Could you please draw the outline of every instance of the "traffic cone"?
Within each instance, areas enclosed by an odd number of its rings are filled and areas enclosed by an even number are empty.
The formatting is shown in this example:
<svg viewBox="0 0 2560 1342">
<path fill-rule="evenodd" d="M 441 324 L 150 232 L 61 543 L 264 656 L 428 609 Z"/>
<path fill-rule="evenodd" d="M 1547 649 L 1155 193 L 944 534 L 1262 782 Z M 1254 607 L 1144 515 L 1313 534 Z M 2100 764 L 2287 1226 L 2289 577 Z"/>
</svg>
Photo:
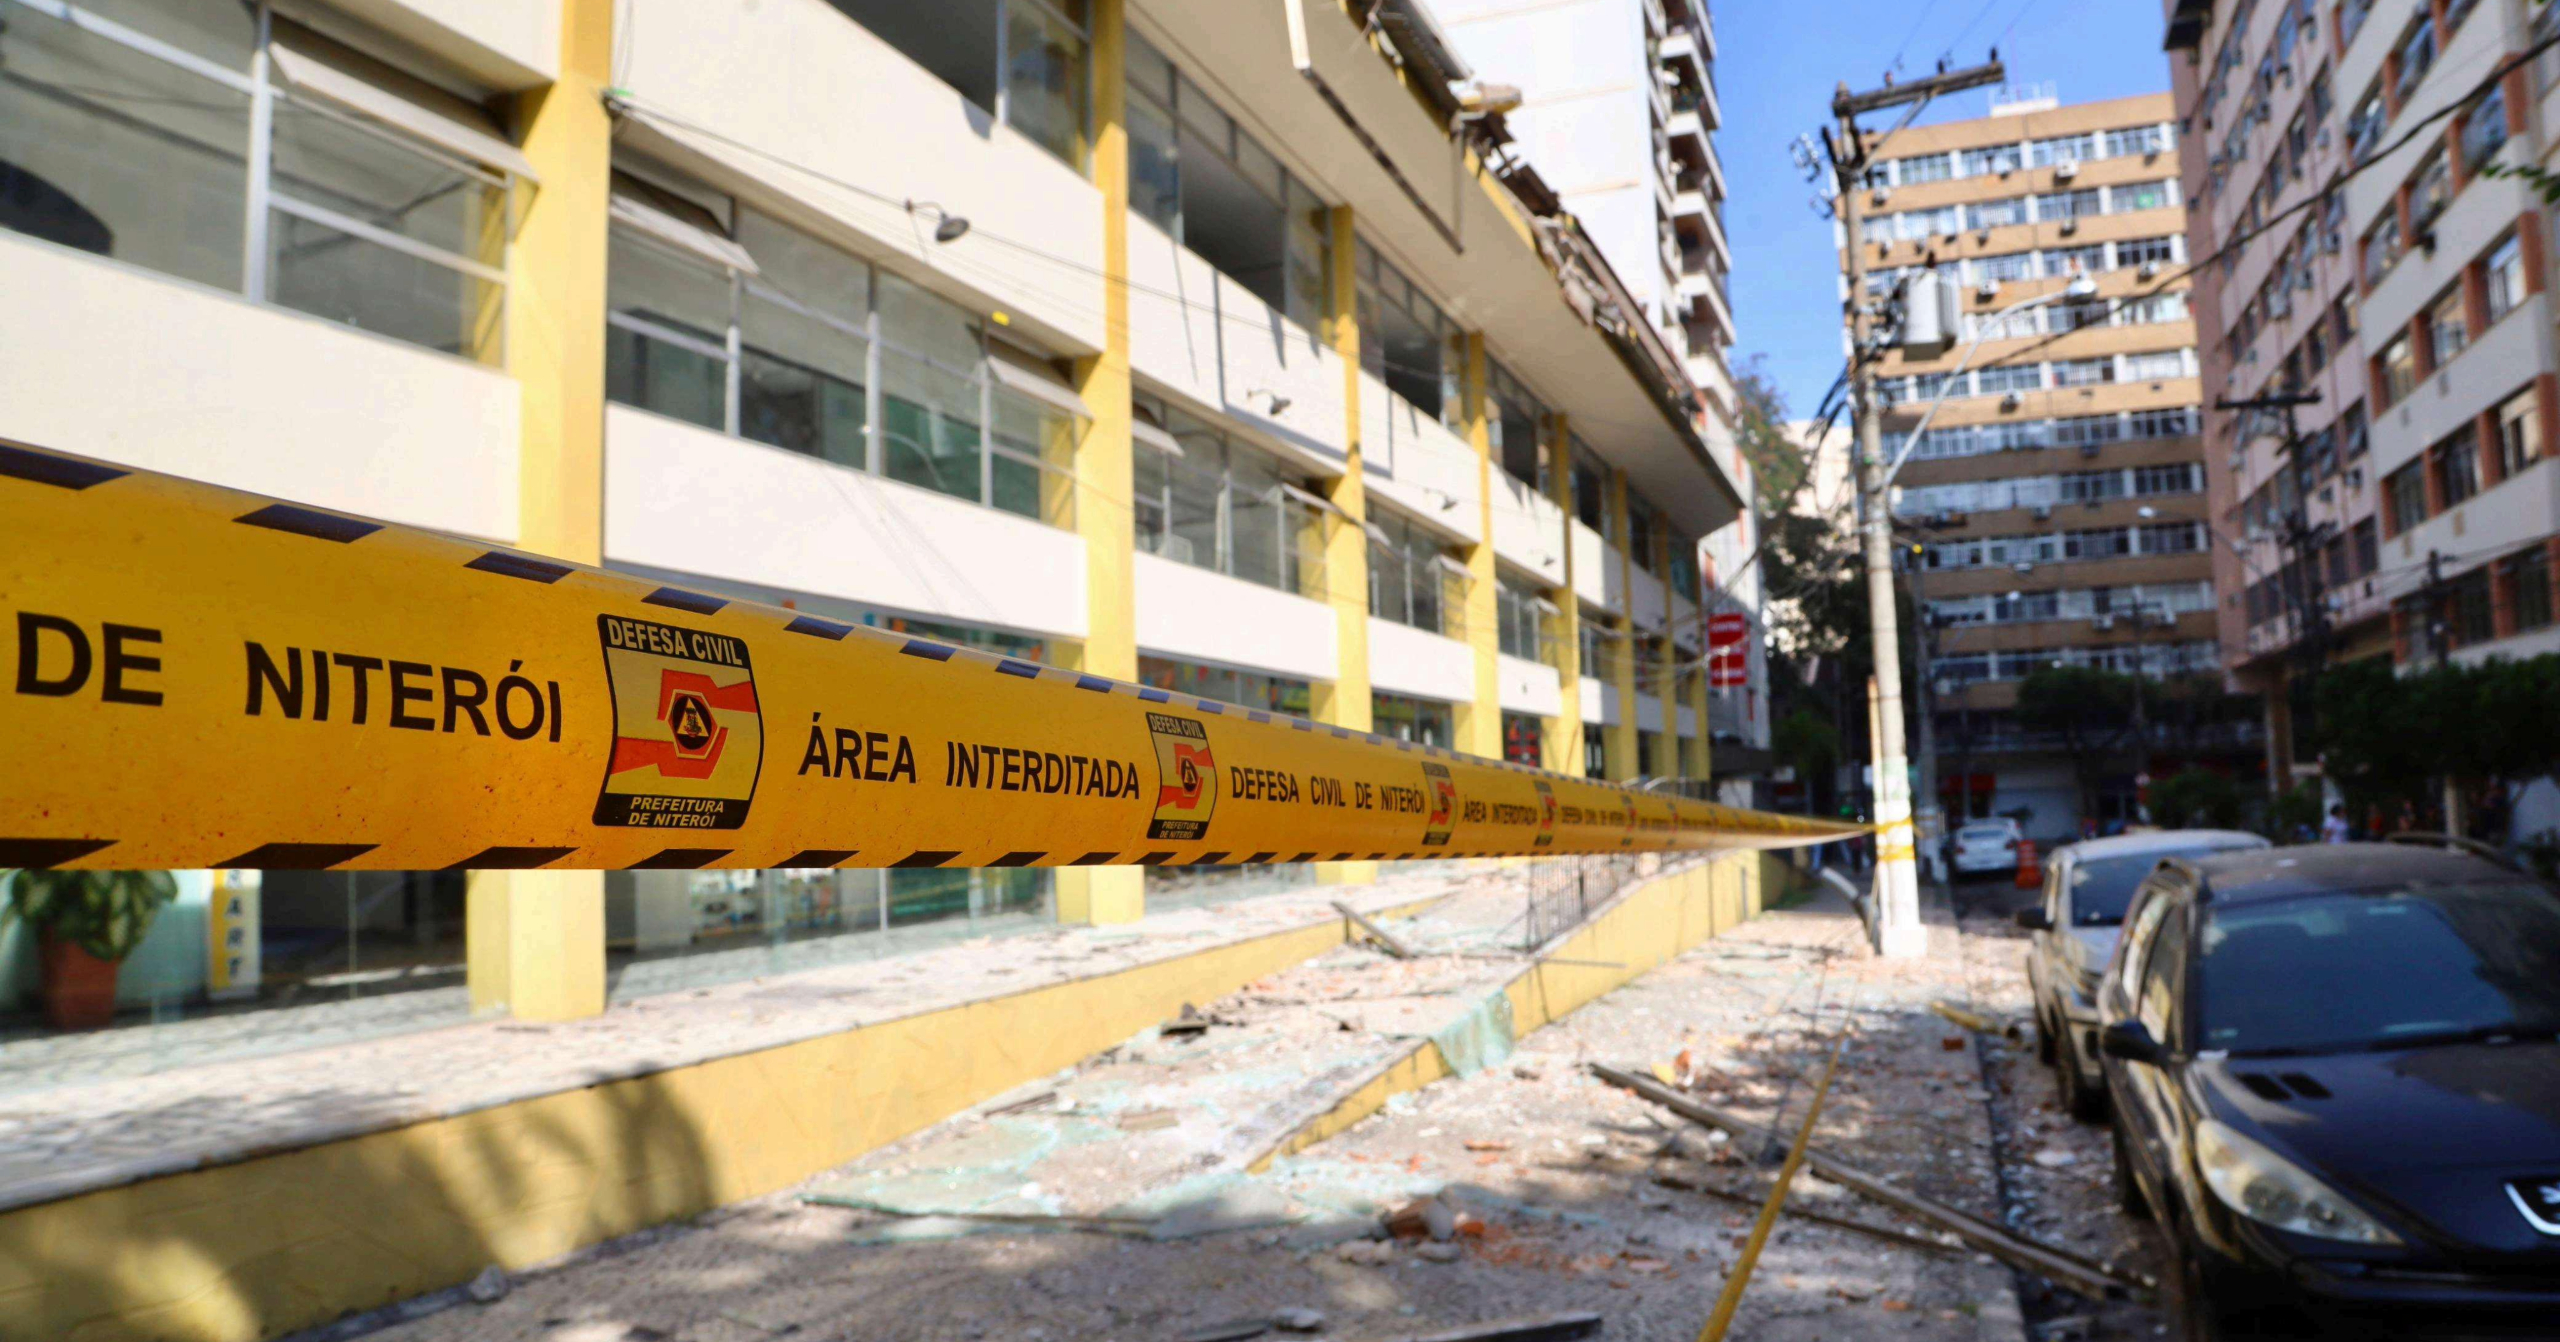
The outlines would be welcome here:
<svg viewBox="0 0 2560 1342">
<path fill-rule="evenodd" d="M 2043 884 L 2039 857 L 2034 841 L 2022 838 L 2018 846 L 2018 863 L 2015 884 L 2017 889 L 2034 889 Z"/>
</svg>

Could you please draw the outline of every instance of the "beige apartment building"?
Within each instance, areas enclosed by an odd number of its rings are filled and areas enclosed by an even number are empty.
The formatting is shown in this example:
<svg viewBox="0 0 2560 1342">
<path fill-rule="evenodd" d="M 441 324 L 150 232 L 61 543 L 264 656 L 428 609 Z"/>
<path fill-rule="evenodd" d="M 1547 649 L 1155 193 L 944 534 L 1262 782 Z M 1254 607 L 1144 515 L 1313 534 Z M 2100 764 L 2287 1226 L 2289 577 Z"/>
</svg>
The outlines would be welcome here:
<svg viewBox="0 0 2560 1342">
<path fill-rule="evenodd" d="M 2195 332 L 2184 280 L 2186 221 L 2171 100 L 2165 93 L 2068 106 L 2032 89 L 1995 94 L 1989 116 L 1903 130 L 1882 147 L 1866 188 L 1863 247 L 1869 293 L 1888 294 L 1925 269 L 1959 281 L 1962 323 L 1948 352 L 1925 361 L 1890 352 L 1878 371 L 1889 453 L 1926 425 L 1897 481 L 1893 512 L 1932 639 L 1919 703 L 1932 712 L 1941 801 L 1950 817 L 2017 814 L 2032 838 L 2071 835 L 2082 821 L 2079 782 L 2061 741 L 2022 726 L 2015 716 L 2019 682 L 2041 666 L 2084 665 L 2163 679 L 2214 669 L 2217 651 Z M 2130 818 L 2139 787 L 2131 754 L 2100 790 L 2098 822 Z M 2083 276 L 2095 294 L 2062 297 Z M 2155 774 L 2183 761 L 2154 756 Z"/>
<path fill-rule="evenodd" d="M 2180 116 L 2193 130 L 2181 149 L 2196 250 L 2229 252 L 2196 276 L 2206 385 L 2218 399 L 2317 394 L 2293 414 L 2216 415 L 2207 435 L 2227 665 L 2238 686 L 2268 692 L 2271 763 L 2286 779 L 2316 773 L 2316 760 L 2295 744 L 2310 673 L 2344 658 L 2391 656 L 2402 667 L 2560 650 L 2551 572 L 2560 559 L 2560 474 L 2548 465 L 2560 410 L 2549 286 L 2549 216 L 2528 184 L 2483 172 L 2493 165 L 2548 164 L 2560 118 L 2560 58 L 2519 59 L 2560 29 L 2560 9 L 2519 0 L 2364 0 L 2218 5 L 2185 0 L 2169 5 L 2167 38 Z M 2517 833 L 2547 822 L 2558 797 L 2546 785 L 2516 812 Z"/>
</svg>

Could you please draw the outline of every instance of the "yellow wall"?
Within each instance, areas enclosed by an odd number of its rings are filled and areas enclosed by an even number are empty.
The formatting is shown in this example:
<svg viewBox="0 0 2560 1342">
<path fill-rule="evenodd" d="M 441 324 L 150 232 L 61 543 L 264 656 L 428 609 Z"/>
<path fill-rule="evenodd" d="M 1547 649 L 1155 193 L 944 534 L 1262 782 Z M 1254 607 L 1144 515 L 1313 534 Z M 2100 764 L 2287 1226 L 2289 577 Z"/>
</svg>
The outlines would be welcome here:
<svg viewBox="0 0 2560 1342">
<path fill-rule="evenodd" d="M 1090 10 L 1093 145 L 1092 170 L 1103 210 L 1104 348 L 1100 355 L 1077 362 L 1078 391 L 1093 420 L 1075 457 L 1079 493 L 1075 524 L 1086 550 L 1088 633 L 1064 660 L 1074 669 L 1125 681 L 1138 678 L 1134 623 L 1134 463 L 1128 259 L 1128 153 L 1125 80 L 1126 36 L 1124 0 L 1093 0 Z M 1056 872 L 1056 907 L 1061 923 L 1131 922 L 1143 915 L 1144 869 L 1125 867 L 1069 867 Z"/>
<path fill-rule="evenodd" d="M 1329 325 L 1332 344 L 1344 367 L 1347 452 L 1343 473 L 1321 483 L 1320 490 L 1342 515 L 1318 519 L 1323 536 L 1325 594 L 1336 615 L 1338 658 L 1334 682 L 1313 686 L 1311 716 L 1316 720 L 1365 732 L 1373 725 L 1372 687 L 1369 670 L 1367 537 L 1362 525 L 1366 518 L 1360 386 L 1361 351 L 1357 312 L 1356 228 L 1353 212 L 1347 205 L 1329 211 Z M 1375 880 L 1376 862 L 1318 863 L 1318 880 L 1330 884 L 1359 884 Z"/>
<path fill-rule="evenodd" d="M 1580 608 L 1574 585 L 1573 550 L 1569 537 L 1562 546 L 1564 569 L 1562 584 L 1547 593 L 1558 614 L 1547 621 L 1547 633 L 1559 671 L 1561 712 L 1545 721 L 1544 768 L 1581 777 L 1586 773 L 1580 691 Z M 1550 476 L 1550 496 L 1565 519 L 1567 532 L 1575 515 L 1570 425 L 1565 414 L 1555 414 L 1552 435 L 1560 453 Z"/>
<path fill-rule="evenodd" d="M 230 1342 L 267 1337 L 459 1283 L 491 1264 L 521 1269 L 594 1242 L 782 1188 L 1110 1046 L 1180 1010 L 1344 944 L 1347 923 L 1331 920 L 1174 959 L 626 1080 L 0 1213 L 0 1336 L 104 1342 L 147 1339 Z"/>
<path fill-rule="evenodd" d="M 1503 754 L 1499 698 L 1497 597 L 1492 500 L 1494 487 L 1486 354 L 1482 333 L 1471 331 L 1464 336 L 1463 417 L 1467 438 L 1477 458 L 1480 510 L 1478 543 L 1458 547 L 1469 574 L 1463 632 L 1474 656 L 1474 691 L 1472 700 L 1454 706 L 1454 748 L 1481 756 L 1499 758 Z"/>
<path fill-rule="evenodd" d="M 588 565 L 601 563 L 605 388 L 606 242 L 613 124 L 601 101 L 611 71 L 613 0 L 564 0 L 561 21 L 561 75 L 549 88 L 520 95 L 514 112 L 522 148 L 541 179 L 539 188 L 520 187 L 521 218 L 512 244 L 506 323 L 508 367 L 522 388 L 518 545 L 526 550 Z M 596 1014 L 606 1005 L 604 885 L 601 871 L 474 871 L 467 876 L 466 904 L 467 979 L 473 1011 L 559 1021 Z"/>
<path fill-rule="evenodd" d="M 1631 616 L 1622 613 L 1607 617 L 1610 631 L 1611 679 L 1615 686 L 1619 706 L 1618 719 L 1604 731 L 1604 768 L 1609 780 L 1627 780 L 1638 776 L 1638 708 L 1636 700 L 1636 668 L 1642 649 L 1634 636 Z M 1604 562 L 1619 565 L 1619 592 L 1633 592 L 1632 562 L 1622 545 L 1629 532 L 1626 480 L 1622 472 L 1612 468 L 1608 471 L 1610 523 L 1619 544 L 1604 547 Z"/>
</svg>

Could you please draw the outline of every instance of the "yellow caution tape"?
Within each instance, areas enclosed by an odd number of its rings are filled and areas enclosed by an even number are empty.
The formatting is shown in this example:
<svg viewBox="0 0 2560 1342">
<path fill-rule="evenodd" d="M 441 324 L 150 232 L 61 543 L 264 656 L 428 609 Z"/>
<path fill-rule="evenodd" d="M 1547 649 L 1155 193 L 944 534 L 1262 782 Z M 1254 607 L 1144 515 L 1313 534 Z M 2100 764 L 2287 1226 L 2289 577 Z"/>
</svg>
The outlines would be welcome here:
<svg viewBox="0 0 2560 1342">
<path fill-rule="evenodd" d="M 1095 677 L 38 449 L 0 443 L 0 598 L 12 680 L 0 725 L 13 765 L 0 773 L 0 867 L 241 868 L 612 868 L 1234 864 L 1806 845 L 1864 830 L 1649 793 Z"/>
</svg>

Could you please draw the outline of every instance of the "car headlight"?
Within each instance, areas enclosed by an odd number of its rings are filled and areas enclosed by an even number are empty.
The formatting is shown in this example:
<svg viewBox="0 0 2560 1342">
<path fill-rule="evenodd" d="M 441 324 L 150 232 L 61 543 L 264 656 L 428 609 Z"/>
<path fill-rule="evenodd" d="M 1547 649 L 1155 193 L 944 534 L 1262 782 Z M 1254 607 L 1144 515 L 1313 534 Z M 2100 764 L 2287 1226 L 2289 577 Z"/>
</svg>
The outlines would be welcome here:
<svg viewBox="0 0 2560 1342">
<path fill-rule="evenodd" d="M 2333 1189 L 2274 1152 L 2218 1122 L 2207 1120 L 2196 1127 L 2194 1141 L 2196 1157 L 2209 1188 L 2227 1205 L 2244 1216 L 2276 1228 L 2320 1238 L 2379 1245 L 2399 1244 L 2398 1237 Z"/>
</svg>

